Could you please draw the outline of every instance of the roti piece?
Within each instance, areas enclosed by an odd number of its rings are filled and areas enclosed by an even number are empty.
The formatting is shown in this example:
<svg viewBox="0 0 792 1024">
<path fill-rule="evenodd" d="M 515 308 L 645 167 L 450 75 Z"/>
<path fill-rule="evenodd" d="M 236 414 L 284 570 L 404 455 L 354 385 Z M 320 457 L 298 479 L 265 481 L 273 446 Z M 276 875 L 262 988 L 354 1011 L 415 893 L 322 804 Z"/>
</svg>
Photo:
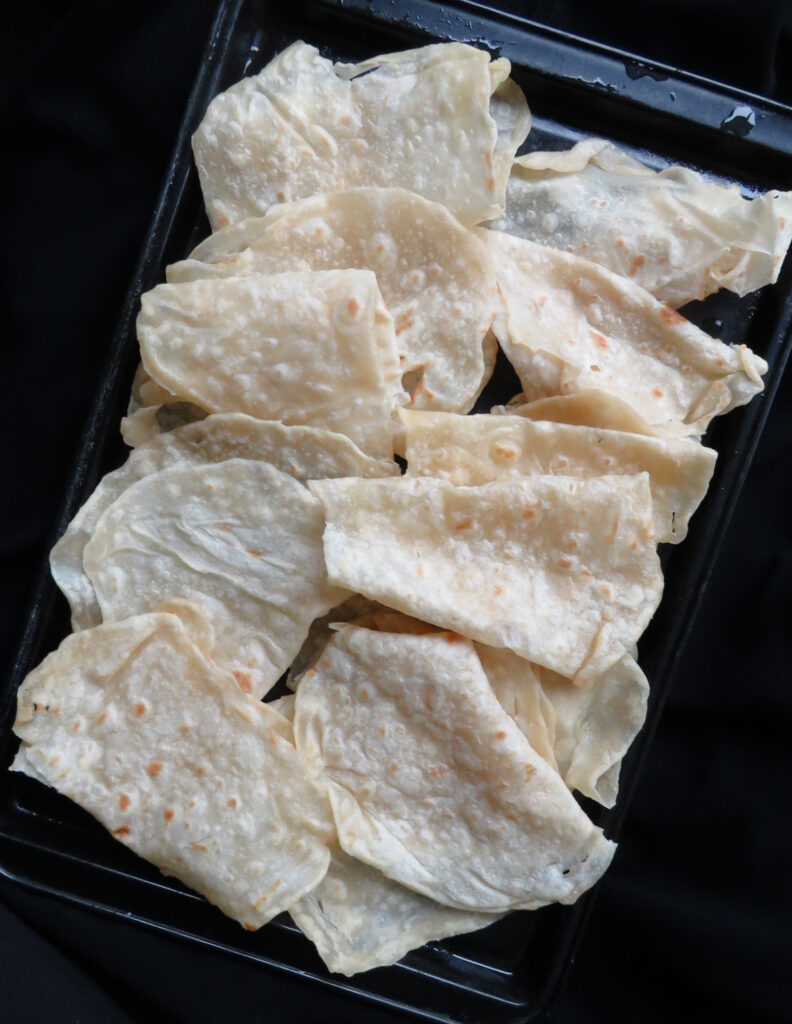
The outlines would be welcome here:
<svg viewBox="0 0 792 1024">
<path fill-rule="evenodd" d="M 408 952 L 428 942 L 476 930 L 493 923 L 499 917 L 457 910 L 435 902 L 389 879 L 379 871 L 347 855 L 336 844 L 331 850 L 331 860 L 328 872 L 316 888 L 289 909 L 295 923 L 313 943 L 330 971 L 348 976 L 397 962 Z"/>
<path fill-rule="evenodd" d="M 476 487 L 462 487 L 430 478 L 318 481 L 308 485 L 324 506 L 327 523 L 323 540 L 329 580 L 391 607 L 495 647 L 506 647 L 583 685 L 602 673 L 636 642 L 660 601 L 663 580 L 655 548 L 648 474 L 630 477 L 605 476 L 589 480 L 547 476 L 503 480 Z"/>
<path fill-rule="evenodd" d="M 504 307 L 493 329 L 518 375 L 528 399 L 598 388 L 626 401 L 657 433 L 667 437 L 700 436 L 714 416 L 746 403 L 763 389 L 761 377 L 768 365 L 743 345 L 731 347 L 713 339 L 636 284 L 584 259 L 500 232 L 479 230 L 494 256 Z"/>
<path fill-rule="evenodd" d="M 215 415 L 157 436 L 131 454 L 124 466 L 103 477 L 93 494 L 81 508 L 51 552 L 50 563 L 53 578 L 69 602 L 72 612 L 72 627 L 76 630 L 99 624 L 103 620 L 92 585 L 83 568 L 83 552 L 102 514 L 129 486 L 146 476 L 176 463 L 207 464 L 238 458 L 267 462 L 300 481 L 317 478 L 356 476 L 360 477 L 398 475 L 399 468 L 393 461 L 378 460 L 364 454 L 347 437 L 318 428 L 284 425 L 277 422 L 263 421 L 238 413 Z"/>
<path fill-rule="evenodd" d="M 289 669 L 286 682 L 291 690 L 296 690 L 302 675 L 312 667 L 338 624 L 356 621 L 374 610 L 383 607 L 376 602 L 357 594 L 353 595 L 312 623 L 307 637 L 300 650 Z"/>
<path fill-rule="evenodd" d="M 514 720 L 536 751 L 559 772 L 568 786 L 610 808 L 616 801 L 621 760 L 645 721 L 649 688 L 645 675 L 629 653 L 584 689 L 546 669 L 533 665 L 509 651 L 477 645 L 477 652 L 493 691 L 504 709 Z"/>
<path fill-rule="evenodd" d="M 490 411 L 493 415 L 517 415 L 533 420 L 540 420 L 610 430 L 619 430 L 654 437 L 659 435 L 623 400 L 598 389 L 590 389 L 567 395 L 553 396 L 528 402 L 522 393 L 504 406 L 493 406 Z"/>
<path fill-rule="evenodd" d="M 556 722 L 554 706 L 545 693 L 532 664 L 506 648 L 495 648 L 476 643 L 476 651 L 491 688 L 502 708 L 517 725 L 528 740 L 532 747 L 554 770 L 559 771 L 555 753 Z M 582 694 L 589 692 L 576 686 Z"/>
<path fill-rule="evenodd" d="M 532 909 L 551 901 L 572 902 L 603 873 L 616 849 L 584 815 L 557 773 L 540 758 L 494 697 L 472 643 L 457 636 L 390 634 L 347 626 L 332 638 L 312 673 L 304 677 L 296 694 L 295 738 L 309 773 L 326 783 L 341 846 L 345 852 L 377 868 L 390 878 L 430 898 L 462 910 L 496 914 L 517 908 Z"/>
<path fill-rule="evenodd" d="M 200 420 L 207 416 L 207 412 L 191 403 L 178 401 L 159 405 L 142 407 L 129 411 L 121 421 L 120 430 L 124 441 L 131 449 L 142 446 L 161 434 Z"/>
<path fill-rule="evenodd" d="M 333 827 L 325 798 L 306 774 L 294 747 L 283 735 L 282 719 L 268 707 L 245 696 L 230 677 L 211 663 L 190 641 L 180 620 L 168 614 L 149 614 L 70 636 L 29 675 L 20 690 L 15 732 L 24 742 L 13 766 L 57 789 L 89 811 L 119 840 L 166 873 L 178 877 L 248 929 L 257 929 L 317 885 L 327 870 Z"/>
<path fill-rule="evenodd" d="M 555 715 L 555 736 L 554 751 L 558 768 L 568 785 L 607 807 L 612 807 L 616 802 L 621 761 L 643 725 L 646 717 L 649 685 L 644 674 L 632 656 L 627 654 L 604 673 L 586 691 L 545 668 L 535 668 L 543 691 L 553 706 Z"/>
<path fill-rule="evenodd" d="M 464 224 L 475 224 L 502 213 L 511 161 L 530 128 L 530 112 L 521 90 L 509 80 L 509 60 L 491 61 L 488 52 L 460 43 L 439 44 L 377 57 L 359 64 L 334 64 L 305 42 L 296 42 L 271 61 L 259 74 L 244 79 L 213 99 L 192 141 L 208 217 L 214 230 L 266 212 L 271 205 L 343 188 L 366 185 L 403 187 L 447 206 Z"/>
<path fill-rule="evenodd" d="M 741 296 L 776 280 L 792 236 L 792 192 L 771 191 L 750 201 L 742 197 L 738 186 L 711 182 L 690 169 L 675 165 L 656 173 L 605 140 L 589 139 L 564 152 L 533 152 L 515 160 L 508 186 L 506 216 L 492 226 L 539 243 L 572 252 L 631 279 L 674 309 L 693 299 L 700 299 L 725 287 Z"/>
<path fill-rule="evenodd" d="M 514 416 L 468 416 L 403 410 L 401 414 L 406 432 L 406 451 L 409 476 L 428 476 L 449 481 L 459 486 L 477 485 L 512 477 L 556 474 L 581 479 L 610 474 L 628 476 L 648 472 L 652 497 L 655 535 L 660 542 L 678 543 L 686 537 L 688 522 L 706 493 L 718 453 L 691 440 L 670 440 L 560 423 L 538 422 Z"/>
<path fill-rule="evenodd" d="M 93 587 L 105 623 L 155 608 L 161 601 L 181 596 L 203 605 L 215 631 L 214 660 L 234 674 L 244 691 L 261 698 L 291 663 L 307 635 L 312 620 L 343 600 L 345 593 L 327 582 L 321 546 L 323 519 L 321 506 L 298 481 L 267 464 L 233 458 L 215 465 L 176 464 L 144 477 L 127 488 L 101 515 L 83 553 L 84 570 Z"/>
<path fill-rule="evenodd" d="M 383 306 L 374 274 L 360 269 L 267 275 L 160 285 L 143 295 L 137 330 L 144 370 L 173 394 L 211 412 L 242 412 L 263 419 L 324 428 L 348 436 L 365 452 L 384 459 L 393 455 L 392 409 L 403 397 L 392 319 Z"/>
<path fill-rule="evenodd" d="M 498 299 L 493 264 L 485 246 L 442 206 L 401 189 L 357 188 L 274 207 L 267 215 L 216 233 L 200 244 L 187 260 L 167 268 L 169 282 L 257 273 L 358 267 L 374 271 L 386 306 L 393 317 L 403 380 L 415 407 L 468 412 L 493 370 L 497 347 L 489 331 Z"/>
</svg>

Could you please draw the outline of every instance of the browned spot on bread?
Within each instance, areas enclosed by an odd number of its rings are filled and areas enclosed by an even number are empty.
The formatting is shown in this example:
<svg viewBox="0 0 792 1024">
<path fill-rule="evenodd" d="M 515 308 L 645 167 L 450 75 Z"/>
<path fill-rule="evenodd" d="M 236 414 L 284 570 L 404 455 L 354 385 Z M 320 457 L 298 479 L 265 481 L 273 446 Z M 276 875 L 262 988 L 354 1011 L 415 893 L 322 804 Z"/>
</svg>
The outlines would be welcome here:
<svg viewBox="0 0 792 1024">
<path fill-rule="evenodd" d="M 661 310 L 661 317 L 669 324 L 675 325 L 685 322 L 685 318 L 674 309 L 672 307 L 665 305 Z"/>
<path fill-rule="evenodd" d="M 455 524 L 454 531 L 460 531 L 469 528 L 472 524 L 472 518 L 466 518 Z"/>
<path fill-rule="evenodd" d="M 253 557 L 260 558 L 263 556 L 264 552 L 256 549 L 249 548 L 246 549 L 247 553 Z"/>
<path fill-rule="evenodd" d="M 636 255 L 632 261 L 629 273 L 633 277 L 638 271 L 646 263 L 644 255 Z"/>
<path fill-rule="evenodd" d="M 197 842 L 192 843 L 192 848 L 200 852 L 207 852 L 207 848 L 204 844 Z"/>
<path fill-rule="evenodd" d="M 122 826 L 112 831 L 112 834 L 119 837 L 126 836 L 130 834 L 130 830 L 128 826 Z"/>
<path fill-rule="evenodd" d="M 350 316 L 355 316 L 359 310 L 360 306 L 356 299 L 353 297 L 349 299 L 347 306 L 348 312 Z"/>
<path fill-rule="evenodd" d="M 99 725 L 103 724 L 107 718 L 107 711 L 103 711 L 96 719 L 94 724 Z"/>
<path fill-rule="evenodd" d="M 134 713 L 136 717 L 142 717 L 145 713 L 146 709 L 146 705 L 142 702 L 138 702 L 135 706 Z"/>
<path fill-rule="evenodd" d="M 152 760 L 148 765 L 146 770 L 149 776 L 153 778 L 157 776 L 161 773 L 163 767 L 162 762 L 156 760 Z"/>
<path fill-rule="evenodd" d="M 131 803 L 129 796 L 125 794 L 121 794 L 119 798 L 119 808 L 123 811 L 127 810 Z"/>
<path fill-rule="evenodd" d="M 166 809 L 164 812 L 164 817 L 167 822 L 170 822 L 173 818 L 176 812 L 172 809 Z"/>
<path fill-rule="evenodd" d="M 610 348 L 607 339 L 600 332 L 592 332 L 592 336 L 595 346 L 602 351 L 606 351 Z"/>
<path fill-rule="evenodd" d="M 399 324 L 395 329 L 395 335 L 398 336 L 405 330 L 408 329 L 414 325 L 414 319 L 407 319 Z"/>
<path fill-rule="evenodd" d="M 504 730 L 499 730 L 496 734 L 496 738 L 501 739 L 505 739 L 507 736 L 507 732 Z"/>
<path fill-rule="evenodd" d="M 227 802 L 227 807 L 232 809 L 236 809 L 237 805 L 237 801 L 235 797 L 231 797 Z"/>
<path fill-rule="evenodd" d="M 252 681 L 249 674 L 241 670 L 232 670 L 232 673 L 236 679 L 240 687 L 244 692 L 249 693 L 252 691 Z"/>
<path fill-rule="evenodd" d="M 503 592 L 503 589 L 500 585 L 496 585 L 493 589 L 493 591 L 496 596 L 500 596 Z"/>
</svg>

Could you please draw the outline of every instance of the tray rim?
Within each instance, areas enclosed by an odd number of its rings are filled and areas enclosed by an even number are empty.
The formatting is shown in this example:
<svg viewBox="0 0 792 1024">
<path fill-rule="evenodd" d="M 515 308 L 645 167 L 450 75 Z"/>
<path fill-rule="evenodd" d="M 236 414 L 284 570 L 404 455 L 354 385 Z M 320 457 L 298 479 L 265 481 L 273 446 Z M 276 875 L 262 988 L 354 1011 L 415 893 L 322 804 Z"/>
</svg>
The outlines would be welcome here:
<svg viewBox="0 0 792 1024">
<path fill-rule="evenodd" d="M 104 411 L 113 394 L 118 375 L 119 356 L 125 348 L 130 322 L 147 278 L 158 270 L 191 168 L 190 136 L 223 71 L 223 57 L 247 0 L 219 0 L 168 166 L 120 311 L 100 380 L 47 551 L 82 502 L 92 473 L 92 451 L 100 432 Z M 783 298 L 773 338 L 775 343 L 764 393 L 755 399 L 739 434 L 740 464 L 728 463 L 725 507 L 720 509 L 708 543 L 695 553 L 694 592 L 685 600 L 690 614 L 667 658 L 662 658 L 664 682 L 660 699 L 630 754 L 636 760 L 608 822 L 608 834 L 618 838 L 668 695 L 741 490 L 748 473 L 792 347 L 792 292 Z M 442 5 L 426 0 L 315 0 L 315 5 L 370 16 L 383 23 L 442 37 L 430 20 L 420 21 L 416 9 L 439 16 L 449 11 L 509 24 L 528 37 L 544 39 L 579 54 L 636 62 L 643 68 L 669 73 L 660 84 L 687 82 L 716 99 L 728 97 L 779 115 L 792 126 L 792 106 L 651 60 L 472 0 L 454 0 Z M 68 901 L 97 912 L 128 921 L 308 980 L 427 1020 L 448 1021 L 456 1018 L 420 1009 L 355 986 L 354 982 L 336 975 L 322 975 L 217 942 L 209 938 L 55 886 L 47 879 L 30 877 L 7 861 L 4 848 L 8 842 L 25 846 L 29 841 L 9 831 L 4 807 L 0 816 L 0 875 L 31 890 Z M 9 706 L 15 703 L 16 689 L 54 594 L 46 553 L 33 589 L 30 604 L 0 700 L 0 727 L 5 731 Z M 514 1020 L 531 1021 L 550 1014 L 569 972 L 600 886 L 596 887 L 568 911 L 569 923 L 564 930 L 564 958 L 546 978 L 535 1010 Z M 604 88 L 618 101 L 636 103 L 679 118 L 682 108 L 660 109 L 647 97 L 637 98 L 626 89 L 613 92 L 606 83 L 539 69 L 550 78 L 566 79 L 588 89 Z M 54 862 L 70 854 L 41 847 Z M 150 886 L 149 879 L 126 875 L 132 885 Z M 769 148 L 792 157 L 792 130 L 785 149 Z M 771 145 L 757 136 L 742 141 L 761 147 Z M 84 867 L 107 869 L 84 859 L 74 858 Z M 483 38 L 466 36 L 484 46 Z M 446 38 L 460 38 L 456 33 L 446 32 Z"/>
</svg>

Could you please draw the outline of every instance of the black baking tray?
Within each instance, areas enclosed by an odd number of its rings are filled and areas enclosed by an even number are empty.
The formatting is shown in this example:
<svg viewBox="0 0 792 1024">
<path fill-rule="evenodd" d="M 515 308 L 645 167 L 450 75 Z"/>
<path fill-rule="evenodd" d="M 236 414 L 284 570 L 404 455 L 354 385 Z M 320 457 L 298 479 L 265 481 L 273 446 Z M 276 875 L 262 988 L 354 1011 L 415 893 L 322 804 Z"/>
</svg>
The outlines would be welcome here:
<svg viewBox="0 0 792 1024">
<path fill-rule="evenodd" d="M 792 186 L 792 109 L 472 3 L 436 4 L 419 0 L 293 0 L 290 4 L 227 0 L 219 5 L 161 194 L 111 343 L 96 402 L 77 456 L 58 527 L 59 534 L 100 477 L 126 457 L 116 429 L 124 410 L 137 357 L 134 324 L 141 293 L 163 279 L 165 264 L 183 257 L 208 230 L 188 141 L 212 96 L 244 75 L 255 72 L 288 43 L 303 37 L 331 57 L 355 59 L 450 38 L 475 43 L 509 59 L 535 114 L 527 148 L 565 148 L 588 134 L 611 138 L 656 168 L 675 161 L 739 183 L 747 194 Z M 327 973 L 310 943 L 283 916 L 255 934 L 245 932 L 206 902 L 127 851 L 76 806 L 31 779 L 0 770 L 0 872 L 19 883 L 190 940 L 304 979 L 305 984 L 330 986 L 349 995 L 350 1015 L 365 1019 L 365 999 L 400 1008 L 420 1019 L 494 1023 L 541 1020 L 549 1014 L 573 961 L 597 889 L 570 907 L 549 907 L 533 913 L 515 913 L 481 933 L 429 945 L 408 955 L 401 963 L 347 980 Z M 715 423 L 705 439 L 721 453 L 710 492 L 693 520 L 686 543 L 663 551 L 666 586 L 663 602 L 640 644 L 640 660 L 652 686 L 647 724 L 624 762 L 618 806 L 608 813 L 585 800 L 585 808 L 613 839 L 618 835 L 640 770 L 783 370 L 792 339 L 792 266 L 786 265 L 777 285 L 740 300 L 726 292 L 686 307 L 686 315 L 727 342 L 745 342 L 770 363 L 764 395 Z M 11 731 L 17 688 L 24 675 L 68 633 L 68 612 L 44 565 L 13 670 L 0 689 L 0 769 L 6 769 L 18 747 Z M 518 385 L 502 359 L 482 403 L 509 399 Z"/>
</svg>

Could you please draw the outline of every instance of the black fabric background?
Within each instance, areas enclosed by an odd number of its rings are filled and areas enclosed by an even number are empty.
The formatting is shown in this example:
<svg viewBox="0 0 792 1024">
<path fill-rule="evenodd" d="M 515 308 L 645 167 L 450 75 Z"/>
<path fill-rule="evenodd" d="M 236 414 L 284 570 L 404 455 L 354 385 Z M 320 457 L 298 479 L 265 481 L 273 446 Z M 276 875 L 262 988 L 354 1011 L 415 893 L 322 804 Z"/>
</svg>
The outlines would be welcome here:
<svg viewBox="0 0 792 1024">
<path fill-rule="evenodd" d="M 786 375 L 635 797 L 613 868 L 605 879 L 569 986 L 553 1018 L 560 1023 L 792 1020 L 792 834 L 789 796 L 792 711 L 789 628 L 792 569 L 789 517 L 792 445 L 792 375 Z M 17 8 L 2 24 L 0 313 L 3 322 L 0 379 L 0 668 L 4 672 L 23 620 L 36 569 L 49 538 L 109 338 L 162 179 L 213 11 L 211 0 L 147 3 L 44 0 Z M 269 973 L 116 921 L 106 920 L 0 881 L 0 1019 L 16 1022 L 247 1021 L 393 1021 L 362 1003 L 346 1005 Z M 505 4 L 539 21 L 792 103 L 792 16 L 784 0 L 646 0 L 642 2 L 539 1 Z"/>
</svg>

